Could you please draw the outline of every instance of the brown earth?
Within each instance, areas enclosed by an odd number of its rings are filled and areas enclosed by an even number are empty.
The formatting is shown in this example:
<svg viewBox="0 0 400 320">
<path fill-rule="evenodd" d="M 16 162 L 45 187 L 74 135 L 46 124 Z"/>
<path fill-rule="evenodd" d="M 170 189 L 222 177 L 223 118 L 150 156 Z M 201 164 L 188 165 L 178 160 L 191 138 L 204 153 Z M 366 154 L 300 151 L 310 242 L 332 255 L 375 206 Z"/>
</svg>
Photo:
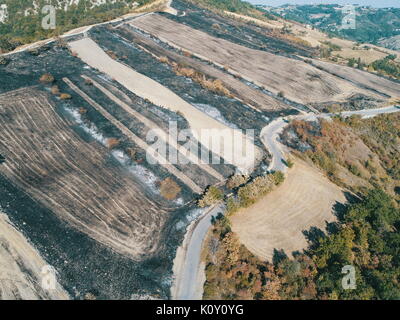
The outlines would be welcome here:
<svg viewBox="0 0 400 320">
<path fill-rule="evenodd" d="M 305 62 L 241 46 L 222 39 L 213 37 L 203 32 L 175 22 L 156 14 L 136 18 L 131 25 L 143 30 L 174 46 L 222 67 L 229 71 L 257 84 L 276 94 L 281 93 L 291 100 L 304 104 L 337 101 L 343 101 L 356 93 L 383 98 L 373 90 L 365 89 L 364 86 L 370 87 L 372 82 L 379 85 L 378 90 L 385 88 L 388 84 L 379 77 L 368 73 L 362 72 L 368 79 L 365 83 L 361 77 L 357 76 L 357 83 L 353 84 L 350 80 L 344 79 L 325 71 L 319 69 Z M 400 84 L 391 83 L 391 87 L 395 90 L 390 93 L 396 95 L 400 94 Z M 345 67 L 332 64 L 330 67 L 340 69 Z"/>
<path fill-rule="evenodd" d="M 111 247 L 115 250 L 136 259 L 145 254 L 149 256 L 158 249 L 162 230 L 167 218 L 167 210 L 163 205 L 148 197 L 142 190 L 140 184 L 120 168 L 107 165 L 108 150 L 97 143 L 87 143 L 70 128 L 71 124 L 59 117 L 45 94 L 33 88 L 28 88 L 0 95 L 0 137 L 1 135 L 0 148 L 7 161 L 0 166 L 0 173 L 27 192 L 31 196 L 49 208 L 62 219 L 96 240 Z"/>
</svg>

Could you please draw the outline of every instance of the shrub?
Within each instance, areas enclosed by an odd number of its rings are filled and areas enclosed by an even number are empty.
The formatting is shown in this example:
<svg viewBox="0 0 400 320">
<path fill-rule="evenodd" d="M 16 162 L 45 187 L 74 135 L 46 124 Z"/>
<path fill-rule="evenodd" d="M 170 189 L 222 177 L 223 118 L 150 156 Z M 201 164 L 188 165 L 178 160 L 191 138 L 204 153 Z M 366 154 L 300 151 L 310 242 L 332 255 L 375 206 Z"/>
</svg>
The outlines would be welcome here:
<svg viewBox="0 0 400 320">
<path fill-rule="evenodd" d="M 202 196 L 200 200 L 198 200 L 198 206 L 200 207 L 204 207 L 209 206 L 215 204 L 223 199 L 223 191 L 218 188 L 214 186 L 210 186 L 205 192 Z"/>
<path fill-rule="evenodd" d="M 106 142 L 106 144 L 109 149 L 113 149 L 117 147 L 120 143 L 120 141 L 116 138 L 108 138 Z"/>
<path fill-rule="evenodd" d="M 233 189 L 238 187 L 244 184 L 248 181 L 248 177 L 247 177 L 243 175 L 233 175 L 228 179 L 227 184 L 226 184 L 229 189 Z"/>
<path fill-rule="evenodd" d="M 172 179 L 169 177 L 167 178 L 161 182 L 160 187 L 160 192 L 163 197 L 168 200 L 172 200 L 176 199 L 178 195 L 181 191 L 181 189 L 177 183 Z"/>
<path fill-rule="evenodd" d="M 294 165 L 294 164 L 293 160 L 289 158 L 286 162 L 288 167 L 288 168 L 292 168 Z"/>
<path fill-rule="evenodd" d="M 53 87 L 52 85 L 51 92 L 53 95 L 59 95 L 60 93 L 59 87 L 56 85 L 54 85 Z"/>
<path fill-rule="evenodd" d="M 170 62 L 168 58 L 169 57 L 163 56 L 159 58 L 159 60 L 161 63 L 165 63 L 169 64 Z"/>
<path fill-rule="evenodd" d="M 55 80 L 53 76 L 49 73 L 45 73 L 47 74 L 43 74 L 40 78 L 40 82 L 47 84 L 53 83 Z"/>
<path fill-rule="evenodd" d="M 61 93 L 60 95 L 60 99 L 64 100 L 68 100 L 72 98 L 73 97 L 69 94 L 65 93 Z"/>
<path fill-rule="evenodd" d="M 279 171 L 272 173 L 272 177 L 274 184 L 278 186 L 279 185 L 283 183 L 285 179 L 285 178 L 284 174 L 280 171 Z"/>
<path fill-rule="evenodd" d="M 105 52 L 110 56 L 108 57 L 112 58 L 113 60 L 117 60 L 118 58 L 116 54 L 111 50 L 109 50 Z"/>
<path fill-rule="evenodd" d="M 93 85 L 93 84 L 92 80 L 88 79 L 85 79 L 84 81 L 85 85 Z"/>
</svg>

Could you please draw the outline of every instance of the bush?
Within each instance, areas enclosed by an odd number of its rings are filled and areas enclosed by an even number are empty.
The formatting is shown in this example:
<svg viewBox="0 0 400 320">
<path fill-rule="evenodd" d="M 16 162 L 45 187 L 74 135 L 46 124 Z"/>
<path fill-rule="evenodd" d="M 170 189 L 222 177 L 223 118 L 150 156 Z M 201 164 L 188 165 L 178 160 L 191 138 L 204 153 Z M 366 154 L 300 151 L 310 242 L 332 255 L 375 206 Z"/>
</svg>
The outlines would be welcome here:
<svg viewBox="0 0 400 320">
<path fill-rule="evenodd" d="M 106 142 L 106 144 L 109 149 L 113 149 L 117 147 L 120 143 L 120 141 L 116 138 L 108 138 Z"/>
<path fill-rule="evenodd" d="M 201 198 L 198 202 L 198 206 L 201 207 L 206 207 L 215 204 L 223 199 L 223 191 L 218 188 L 214 186 L 210 186 L 205 192 Z"/>
<path fill-rule="evenodd" d="M 65 93 L 61 93 L 60 95 L 60 99 L 64 100 L 68 100 L 72 98 L 73 97 L 69 94 Z"/>
<path fill-rule="evenodd" d="M 293 160 L 289 158 L 286 162 L 288 167 L 288 168 L 292 168 L 294 165 L 294 164 Z"/>
<path fill-rule="evenodd" d="M 248 181 L 248 177 L 247 177 L 243 175 L 233 175 L 228 179 L 227 184 L 226 184 L 229 189 L 233 189 L 238 187 L 244 184 Z"/>
<path fill-rule="evenodd" d="M 52 85 L 51 92 L 53 95 L 59 95 L 60 93 L 60 91 L 57 85 L 54 85 L 53 87 Z"/>
<path fill-rule="evenodd" d="M 159 58 L 159 60 L 162 64 L 163 63 L 169 64 L 170 62 L 168 58 L 169 57 L 163 56 Z"/>
<path fill-rule="evenodd" d="M 272 177 L 274 184 L 278 186 L 279 185 L 283 183 L 285 179 L 285 178 L 284 174 L 280 171 L 279 171 L 272 173 Z"/>
<path fill-rule="evenodd" d="M 53 76 L 49 73 L 45 74 L 43 74 L 40 78 L 40 82 L 47 84 L 53 83 L 55 80 Z"/>
<path fill-rule="evenodd" d="M 91 85 L 89 86 L 93 85 L 93 81 L 89 79 L 84 78 L 86 79 L 84 81 L 85 85 Z"/>
<path fill-rule="evenodd" d="M 0 65 L 7 65 L 9 61 L 9 59 L 5 57 L 1 56 L 0 57 Z"/>
<path fill-rule="evenodd" d="M 169 177 L 167 178 L 161 182 L 160 187 L 160 192 L 163 197 L 168 200 L 172 200 L 176 199 L 178 195 L 181 191 L 181 189 L 177 183 L 172 179 Z"/>
</svg>

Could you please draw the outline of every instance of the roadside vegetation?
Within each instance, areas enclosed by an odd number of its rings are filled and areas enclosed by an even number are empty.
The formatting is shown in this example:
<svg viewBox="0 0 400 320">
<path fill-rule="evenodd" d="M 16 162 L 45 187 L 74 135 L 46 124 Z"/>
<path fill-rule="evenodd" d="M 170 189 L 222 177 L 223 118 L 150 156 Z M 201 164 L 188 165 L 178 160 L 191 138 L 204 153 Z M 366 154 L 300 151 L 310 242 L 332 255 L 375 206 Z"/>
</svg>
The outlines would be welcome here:
<svg viewBox="0 0 400 320">
<path fill-rule="evenodd" d="M 259 176 L 240 186 L 241 187 L 234 188 L 235 196 L 229 197 L 226 201 L 226 213 L 228 216 L 236 212 L 242 208 L 246 208 L 257 202 L 260 198 L 264 196 L 273 190 L 275 186 L 280 185 L 284 180 L 284 174 L 279 171 L 274 173 L 263 176 Z"/>
<path fill-rule="evenodd" d="M 400 225 L 400 210 L 393 199 L 378 188 L 370 191 L 360 202 L 348 205 L 339 216 L 339 221 L 330 225 L 328 231 L 309 230 L 309 248 L 302 253 L 298 253 L 291 259 L 283 252 L 276 250 L 273 261 L 268 262 L 259 260 L 242 245 L 231 229 L 229 218 L 221 216 L 213 225 L 212 233 L 207 242 L 206 273 L 207 280 L 204 286 L 204 299 L 211 299 L 340 299 L 400 299 L 400 239 L 398 232 Z M 355 266 L 356 290 L 344 290 L 342 286 L 342 268 L 346 265 Z"/>
</svg>

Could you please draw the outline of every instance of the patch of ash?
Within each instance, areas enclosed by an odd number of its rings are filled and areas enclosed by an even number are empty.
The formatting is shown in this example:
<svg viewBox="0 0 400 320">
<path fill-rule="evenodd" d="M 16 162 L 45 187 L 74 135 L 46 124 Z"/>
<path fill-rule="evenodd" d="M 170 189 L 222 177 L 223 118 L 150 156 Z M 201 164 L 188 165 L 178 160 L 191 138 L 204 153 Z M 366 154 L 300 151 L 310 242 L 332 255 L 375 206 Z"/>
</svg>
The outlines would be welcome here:
<svg viewBox="0 0 400 320">
<path fill-rule="evenodd" d="M 239 129 L 236 125 L 228 121 L 221 113 L 218 109 L 210 105 L 206 104 L 201 104 L 197 103 L 192 105 L 196 106 L 195 107 L 212 118 L 234 129 Z"/>
<path fill-rule="evenodd" d="M 84 122 L 80 114 L 77 110 L 67 107 L 63 108 L 71 115 L 76 123 L 88 134 L 94 139 L 100 143 L 105 146 L 107 145 L 107 141 L 106 137 L 102 134 L 94 124 L 88 124 Z"/>
<path fill-rule="evenodd" d="M 195 220 L 203 214 L 204 210 L 205 209 L 200 208 L 196 208 L 189 211 L 184 218 L 181 219 L 176 225 L 176 230 L 181 230 L 189 225 Z"/>
</svg>

